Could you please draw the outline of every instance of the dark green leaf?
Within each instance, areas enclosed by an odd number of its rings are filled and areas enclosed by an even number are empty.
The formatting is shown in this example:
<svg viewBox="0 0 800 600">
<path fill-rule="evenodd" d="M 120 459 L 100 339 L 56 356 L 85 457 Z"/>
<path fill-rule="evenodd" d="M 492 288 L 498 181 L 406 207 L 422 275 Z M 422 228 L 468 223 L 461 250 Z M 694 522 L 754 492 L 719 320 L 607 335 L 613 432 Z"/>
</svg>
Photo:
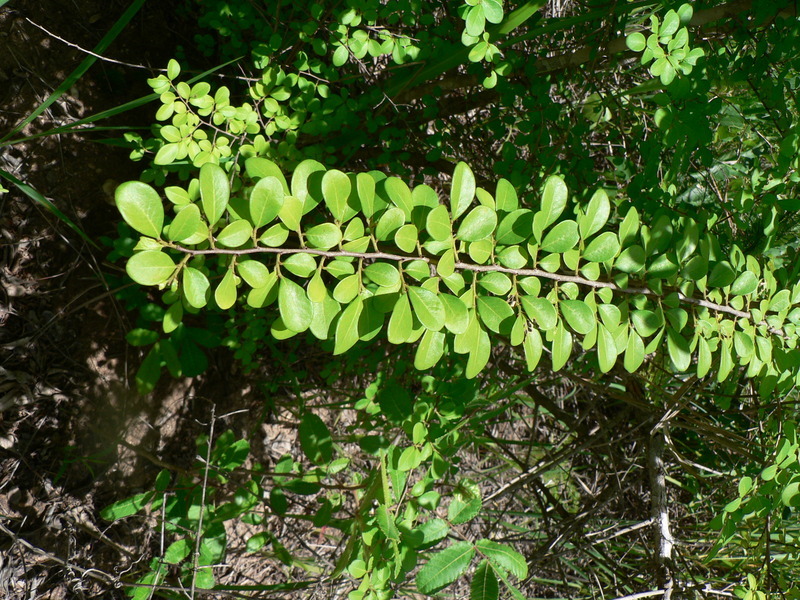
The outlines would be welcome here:
<svg viewBox="0 0 800 600">
<path fill-rule="evenodd" d="M 320 417 L 313 413 L 307 412 L 303 416 L 299 425 L 298 432 L 301 447 L 305 455 L 315 464 L 322 465 L 330 462 L 333 455 L 333 444 L 330 431 Z"/>
<path fill-rule="evenodd" d="M 499 594 L 499 585 L 493 568 L 488 561 L 483 559 L 476 570 L 470 585 L 470 596 L 469 600 L 498 600 Z"/>
</svg>

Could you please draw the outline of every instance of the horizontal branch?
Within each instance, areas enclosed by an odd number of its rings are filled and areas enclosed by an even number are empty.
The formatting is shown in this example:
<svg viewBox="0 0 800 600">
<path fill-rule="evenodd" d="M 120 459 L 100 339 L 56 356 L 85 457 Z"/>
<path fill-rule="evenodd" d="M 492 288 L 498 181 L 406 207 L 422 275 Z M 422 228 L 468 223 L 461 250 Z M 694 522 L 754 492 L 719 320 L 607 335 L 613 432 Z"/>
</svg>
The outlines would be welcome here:
<svg viewBox="0 0 800 600">
<path fill-rule="evenodd" d="M 435 267 L 438 261 L 426 256 L 403 255 L 383 252 L 356 252 L 340 250 L 322 250 L 306 248 L 269 248 L 261 247 L 246 249 L 222 249 L 218 248 L 202 250 L 192 249 L 176 245 L 169 245 L 173 248 L 190 255 L 224 255 L 243 256 L 257 254 L 289 255 L 296 254 L 307 254 L 331 258 L 347 257 L 368 260 L 388 260 L 398 262 L 423 261 Z M 515 269 L 498 265 L 480 265 L 458 261 L 454 264 L 457 269 L 475 272 L 496 272 L 519 276 L 531 276 L 564 283 L 572 283 L 597 289 L 606 288 L 616 292 L 634 295 L 643 295 L 653 298 L 660 298 L 664 296 L 646 287 L 622 287 L 615 283 L 606 281 L 595 281 L 579 276 L 554 273 L 534 268 Z M 753 321 L 751 313 L 699 298 L 688 297 L 678 291 L 678 297 L 683 302 L 706 308 L 713 311 Z"/>
</svg>

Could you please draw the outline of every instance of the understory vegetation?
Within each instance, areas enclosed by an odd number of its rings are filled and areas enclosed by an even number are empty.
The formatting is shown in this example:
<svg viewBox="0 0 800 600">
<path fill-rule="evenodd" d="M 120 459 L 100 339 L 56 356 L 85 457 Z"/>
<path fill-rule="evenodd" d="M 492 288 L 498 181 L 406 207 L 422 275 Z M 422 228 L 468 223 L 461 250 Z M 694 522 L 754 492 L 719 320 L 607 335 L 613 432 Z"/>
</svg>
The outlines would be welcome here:
<svg viewBox="0 0 800 600">
<path fill-rule="evenodd" d="M 118 540 L 133 530 L 149 532 L 122 574 L 94 579 L 135 599 L 192 597 L 393 599 L 398 598 L 800 598 L 800 450 L 796 386 L 800 381 L 800 263 L 797 259 L 800 167 L 800 24 L 793 1 L 656 2 L 468 0 L 442 3 L 368 0 L 271 2 L 210 0 L 175 4 L 196 31 L 192 45 L 177 46 L 164 69 L 146 80 L 153 94 L 42 135 L 74 131 L 145 105 L 152 114 L 152 126 L 105 140 L 128 151 L 142 174 L 115 187 L 116 233 L 93 240 L 35 188 L 1 169 L 2 182 L 51 210 L 117 268 L 104 273 L 105 283 L 132 317 L 127 342 L 137 349 L 136 394 L 150 395 L 168 380 L 202 378 L 219 355 L 234 357 L 225 386 L 259 397 L 260 411 L 246 427 L 232 427 L 217 408 L 196 417 L 204 424 L 190 468 L 150 455 L 159 470 L 149 486 L 117 498 L 99 513 Z M 103 42 L 109 44 L 142 6 L 133 2 Z M 22 122 L 0 145 L 21 144 Z M 55 92 L 53 101 L 81 76 L 80 68 Z M 280 439 L 262 440 L 262 424 L 280 433 Z"/>
</svg>

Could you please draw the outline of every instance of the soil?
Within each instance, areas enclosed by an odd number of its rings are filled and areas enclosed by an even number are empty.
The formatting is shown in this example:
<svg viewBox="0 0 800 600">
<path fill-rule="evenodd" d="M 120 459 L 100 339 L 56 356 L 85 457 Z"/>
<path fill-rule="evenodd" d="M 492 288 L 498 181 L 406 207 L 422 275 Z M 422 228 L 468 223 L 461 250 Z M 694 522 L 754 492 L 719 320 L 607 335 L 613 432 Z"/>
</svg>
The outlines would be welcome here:
<svg viewBox="0 0 800 600">
<path fill-rule="evenodd" d="M 212 403 L 219 411 L 241 408 L 248 398 L 234 398 L 220 378 L 222 370 L 213 365 L 207 377 L 193 381 L 166 381 L 144 401 L 132 391 L 132 375 L 142 357 L 124 341 L 131 324 L 104 281 L 121 267 L 106 262 L 107 248 L 93 248 L 49 211 L 4 180 L 10 191 L 0 196 L 0 490 L 0 598 L 126 597 L 90 570 L 119 574 L 115 567 L 130 561 L 130 549 L 106 535 L 107 524 L 96 515 L 107 504 L 150 486 L 159 468 L 145 457 L 153 450 L 176 464 L 189 465 L 194 458 L 194 437 L 205 428 Z M 39 106 L 86 57 L 132 3 L 113 0 L 13 1 L 0 8 L 0 139 Z M 118 215 L 111 199 L 116 182 L 137 178 L 142 166 L 129 160 L 128 150 L 109 144 L 113 137 L 151 123 L 152 104 L 102 123 L 125 128 L 115 132 L 47 136 L 0 146 L 0 167 L 44 195 L 93 240 L 114 235 Z M 98 113 L 150 93 L 146 78 L 165 66 L 178 44 L 191 45 L 191 34 L 165 3 L 148 2 L 140 10 L 103 55 L 64 95 L 10 139 L 24 138 Z"/>
</svg>

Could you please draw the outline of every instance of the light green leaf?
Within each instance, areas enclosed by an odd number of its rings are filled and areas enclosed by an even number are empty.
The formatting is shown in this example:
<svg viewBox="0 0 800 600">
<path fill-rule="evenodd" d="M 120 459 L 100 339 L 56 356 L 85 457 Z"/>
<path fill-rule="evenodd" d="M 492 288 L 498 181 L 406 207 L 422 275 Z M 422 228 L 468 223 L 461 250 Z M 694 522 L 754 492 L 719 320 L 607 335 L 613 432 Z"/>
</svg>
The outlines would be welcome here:
<svg viewBox="0 0 800 600">
<path fill-rule="evenodd" d="M 406 224 L 396 231 L 394 237 L 394 241 L 398 248 L 409 254 L 415 251 L 417 247 L 418 237 L 418 232 L 417 227 L 413 224 Z"/>
<path fill-rule="evenodd" d="M 290 330 L 296 332 L 303 332 L 310 326 L 312 318 L 312 307 L 304 289 L 296 283 L 287 277 L 281 277 L 278 294 L 278 304 L 281 317 L 286 327 Z"/>
<path fill-rule="evenodd" d="M 188 539 L 182 538 L 172 543 L 165 551 L 163 559 L 166 564 L 178 564 L 188 557 L 191 552 L 193 547 Z"/>
<path fill-rule="evenodd" d="M 289 231 L 283 223 L 276 223 L 268 228 L 259 238 L 259 242 L 269 247 L 281 247 L 288 238 Z"/>
<path fill-rule="evenodd" d="M 497 211 L 500 211 L 510 213 L 517 210 L 519 207 L 518 197 L 515 189 L 511 183 L 505 179 L 501 178 L 497 182 L 495 195 Z"/>
<path fill-rule="evenodd" d="M 444 327 L 445 319 L 445 310 L 441 301 L 437 295 L 430 291 L 422 287 L 410 286 L 408 289 L 408 295 L 414 310 L 414 313 L 422 325 L 427 329 L 434 331 L 439 331 Z"/>
<path fill-rule="evenodd" d="M 671 327 L 667 327 L 667 340 L 668 352 L 673 364 L 678 372 L 686 372 L 691 364 L 691 354 L 688 341 L 678 332 Z"/>
<path fill-rule="evenodd" d="M 103 519 L 111 521 L 116 520 L 135 514 L 150 503 L 155 496 L 155 492 L 143 492 L 126 499 L 116 502 L 105 508 L 100 511 L 100 515 Z"/>
<path fill-rule="evenodd" d="M 561 313 L 571 328 L 579 334 L 586 335 L 593 331 L 596 325 L 596 318 L 591 308 L 584 301 L 578 300 L 560 300 L 559 307 Z"/>
<path fill-rule="evenodd" d="M 490 330 L 498 334 L 507 335 L 510 331 L 513 324 L 514 316 L 514 311 L 503 298 L 491 296 L 479 296 L 477 299 L 477 309 L 482 323 Z"/>
<path fill-rule="evenodd" d="M 563 321 L 559 321 L 555 331 L 552 346 L 552 367 L 554 372 L 557 372 L 567 364 L 572 351 L 572 335 L 565 327 Z"/>
<path fill-rule="evenodd" d="M 756 291 L 758 284 L 758 279 L 755 274 L 749 271 L 743 271 L 731 285 L 731 294 L 738 296 L 748 295 Z"/>
<path fill-rule="evenodd" d="M 190 267 L 184 267 L 182 271 L 182 290 L 188 304 L 195 308 L 203 308 L 207 303 L 207 293 L 210 287 L 210 283 L 205 274 L 197 269 Z"/>
<path fill-rule="evenodd" d="M 227 174 L 220 166 L 209 162 L 204 164 L 200 169 L 199 178 L 201 203 L 208 222 L 213 225 L 222 217 L 228 205 L 230 193 L 230 187 Z"/>
<path fill-rule="evenodd" d="M 455 273 L 455 250 L 451 247 L 443 253 L 436 264 L 436 268 L 438 275 L 445 279 L 451 276 Z"/>
<path fill-rule="evenodd" d="M 171 241 L 184 242 L 193 238 L 195 234 L 201 226 L 201 217 L 199 208 L 194 204 L 189 204 L 180 211 L 170 225 L 169 228 L 168 236 Z"/>
<path fill-rule="evenodd" d="M 528 573 L 528 566 L 523 556 L 508 545 L 499 543 L 486 539 L 481 539 L 476 542 L 476 549 L 488 559 L 495 568 L 509 572 L 515 577 L 519 579 L 524 579 Z"/>
<path fill-rule="evenodd" d="M 236 265 L 237 272 L 247 284 L 254 288 L 259 288 L 267 285 L 269 280 L 270 270 L 265 264 L 255 260 L 239 260 Z"/>
<path fill-rule="evenodd" d="M 604 232 L 589 242 L 583 253 L 583 258 L 588 261 L 593 262 L 605 262 L 615 257 L 619 251 L 620 245 L 616 234 L 612 232 Z"/>
<path fill-rule="evenodd" d="M 387 241 L 393 238 L 395 232 L 401 228 L 405 222 L 405 216 L 402 210 L 393 206 L 384 212 L 379 219 L 375 231 L 375 236 L 380 241 Z"/>
<path fill-rule="evenodd" d="M 300 227 L 300 223 L 303 215 L 303 204 L 301 200 L 293 196 L 286 196 L 280 209 L 278 215 L 280 219 L 287 228 L 292 231 L 298 231 Z"/>
<path fill-rule="evenodd" d="M 465 376 L 470 379 L 478 375 L 488 363 L 491 356 L 491 351 L 492 347 L 490 338 L 485 330 L 478 325 L 476 341 L 474 345 L 470 350 L 466 369 L 465 370 Z"/>
<path fill-rule="evenodd" d="M 160 238 L 164 217 L 164 211 L 161 199 L 156 191 L 148 184 L 137 181 L 129 181 L 117 186 L 115 193 L 115 202 L 125 222 L 138 232 L 153 238 Z"/>
<path fill-rule="evenodd" d="M 500 223 L 497 229 L 496 236 L 496 243 L 502 245 L 513 245 L 526 241 L 531 237 L 534 214 L 530 209 L 517 209 L 505 216 Z"/>
<path fill-rule="evenodd" d="M 441 241 L 448 240 L 452 236 L 451 223 L 450 217 L 447 208 L 443 205 L 439 205 L 428 213 L 426 220 L 426 229 L 432 238 L 437 241 Z"/>
<path fill-rule="evenodd" d="M 342 354 L 354 346 L 359 339 L 358 324 L 361 313 L 363 309 L 363 300 L 361 296 L 358 296 L 345 308 L 340 317 L 336 327 L 335 336 L 335 344 L 333 354 L 338 355 Z"/>
<path fill-rule="evenodd" d="M 356 189 L 361 209 L 364 214 L 367 218 L 371 218 L 376 211 L 381 207 L 376 207 L 375 184 L 375 179 L 367 173 L 358 173 L 356 177 Z"/>
<path fill-rule="evenodd" d="M 376 262 L 365 267 L 363 272 L 368 278 L 379 286 L 389 288 L 393 288 L 399 284 L 401 280 L 400 274 L 395 266 L 389 263 L 381 262 Z"/>
<path fill-rule="evenodd" d="M 337 170 L 330 170 L 322 177 L 322 192 L 326 205 L 335 219 L 340 222 L 344 221 L 347 215 L 348 209 L 347 203 L 352 189 L 351 183 L 347 175 Z"/>
<path fill-rule="evenodd" d="M 415 368 L 419 370 L 426 370 L 436 365 L 444 353 L 445 347 L 445 332 L 426 330 L 417 348 L 414 361 Z"/>
<path fill-rule="evenodd" d="M 541 247 L 544 251 L 558 253 L 563 253 L 575 247 L 579 240 L 578 227 L 576 221 L 568 220 L 559 223 L 552 228 L 543 239 Z"/>
<path fill-rule="evenodd" d="M 272 177 L 276 179 L 280 182 L 283 193 L 281 197 L 285 195 L 289 195 L 290 191 L 287 183 L 282 171 L 278 165 L 272 161 L 263 157 L 255 156 L 245 159 L 245 170 L 249 178 L 256 180 L 260 180 L 264 178 Z"/>
<path fill-rule="evenodd" d="M 497 224 L 497 213 L 492 209 L 486 206 L 481 205 L 476 207 L 470 211 L 461 223 L 456 236 L 460 240 L 468 242 L 474 242 L 489 237 L 493 232 Z"/>
<path fill-rule="evenodd" d="M 603 325 L 599 325 L 598 330 L 597 349 L 599 366 L 602 373 L 607 373 L 613 368 L 616 363 L 617 353 L 616 345 L 614 337 L 608 329 Z"/>
<path fill-rule="evenodd" d="M 254 226 L 258 228 L 263 226 L 273 221 L 280 211 L 286 195 L 284 188 L 285 184 L 273 176 L 267 176 L 257 181 L 250 194 L 249 212 Z"/>
<path fill-rule="evenodd" d="M 251 237 L 253 232 L 251 224 L 244 219 L 240 219 L 233 222 L 226 226 L 217 236 L 217 243 L 222 246 L 230 248 L 236 248 L 245 244 Z"/>
<path fill-rule="evenodd" d="M 615 261 L 614 265 L 616 269 L 624 273 L 635 273 L 640 271 L 644 268 L 646 257 L 644 249 L 639 245 L 633 245 L 622 251 Z"/>
<path fill-rule="evenodd" d="M 342 279 L 335 287 L 332 294 L 335 300 L 342 304 L 349 304 L 361 291 L 361 282 L 359 274 L 353 274 Z"/>
<path fill-rule="evenodd" d="M 322 164 L 315 160 L 311 159 L 307 159 L 298 164 L 293 172 L 291 180 L 291 195 L 301 201 L 303 207 L 302 214 L 306 214 L 322 200 L 321 180 L 326 169 Z"/>
<path fill-rule="evenodd" d="M 610 203 L 606 192 L 602 189 L 598 189 L 592 197 L 587 207 L 586 214 L 579 219 L 580 237 L 585 240 L 602 229 L 608 221 L 610 214 Z"/>
<path fill-rule="evenodd" d="M 701 336 L 698 340 L 698 345 L 697 374 L 698 378 L 702 378 L 706 376 L 710 370 L 712 361 L 712 355 L 708 341 Z"/>
<path fill-rule="evenodd" d="M 304 278 L 308 278 L 311 274 L 317 270 L 317 264 L 316 260 L 312 255 L 305 253 L 299 253 L 288 256 L 282 263 L 282 268 L 299 277 Z"/>
<path fill-rule="evenodd" d="M 440 294 L 439 297 L 445 310 L 445 326 L 447 330 L 455 334 L 461 334 L 465 332 L 469 324 L 469 314 L 466 305 L 458 298 L 449 294 Z"/>
<path fill-rule="evenodd" d="M 537 240 L 541 240 L 541 236 L 545 229 L 555 222 L 562 213 L 566 205 L 568 197 L 568 190 L 562 178 L 554 175 L 550 177 L 546 180 L 542 194 L 541 207 L 534 217 L 533 224 L 533 233 Z"/>
<path fill-rule="evenodd" d="M 633 373 L 637 371 L 643 362 L 645 357 L 645 347 L 641 337 L 635 331 L 631 330 L 628 334 L 628 340 L 624 356 L 624 367 L 629 373 Z"/>
<path fill-rule="evenodd" d="M 339 244 L 342 239 L 342 233 L 340 228 L 334 223 L 323 223 L 310 228 L 304 233 L 306 241 L 310 247 L 324 250 L 328 250 Z"/>
<path fill-rule="evenodd" d="M 453 220 L 457 219 L 468 209 L 474 198 L 476 186 L 474 174 L 468 165 L 463 162 L 459 162 L 454 170 L 451 188 L 451 214 Z"/>
<path fill-rule="evenodd" d="M 556 327 L 558 320 L 556 311 L 551 301 L 546 298 L 536 298 L 529 296 L 521 296 L 520 298 L 524 311 L 531 319 L 535 320 L 541 330 L 548 331 Z"/>
<path fill-rule="evenodd" d="M 376 521 L 380 529 L 388 540 L 400 541 L 400 533 L 395 523 L 394 516 L 385 504 L 379 504 L 375 511 Z"/>
<path fill-rule="evenodd" d="M 406 183 L 398 177 L 388 177 L 384 182 L 386 193 L 392 203 L 403 211 L 406 221 L 410 221 L 414 205 L 411 191 Z"/>
<path fill-rule="evenodd" d="M 236 300 L 236 289 L 235 276 L 232 269 L 228 269 L 223 278 L 215 290 L 214 297 L 217 304 L 222 310 L 226 310 L 233 306 Z"/>
<path fill-rule="evenodd" d="M 626 38 L 626 44 L 629 49 L 635 52 L 640 52 L 644 50 L 646 46 L 646 38 L 642 33 L 638 32 L 630 33 Z"/>
<path fill-rule="evenodd" d="M 523 348 L 528 371 L 533 371 L 538 364 L 542 354 L 543 346 L 541 335 L 537 329 L 530 329 L 526 332 L 523 344 Z"/>
<path fill-rule="evenodd" d="M 141 285 L 158 285 L 168 280 L 175 270 L 175 264 L 170 256 L 163 252 L 156 250 L 150 250 L 142 252 L 137 252 L 129 259 L 126 265 L 126 272 L 135 282 Z"/>
</svg>

